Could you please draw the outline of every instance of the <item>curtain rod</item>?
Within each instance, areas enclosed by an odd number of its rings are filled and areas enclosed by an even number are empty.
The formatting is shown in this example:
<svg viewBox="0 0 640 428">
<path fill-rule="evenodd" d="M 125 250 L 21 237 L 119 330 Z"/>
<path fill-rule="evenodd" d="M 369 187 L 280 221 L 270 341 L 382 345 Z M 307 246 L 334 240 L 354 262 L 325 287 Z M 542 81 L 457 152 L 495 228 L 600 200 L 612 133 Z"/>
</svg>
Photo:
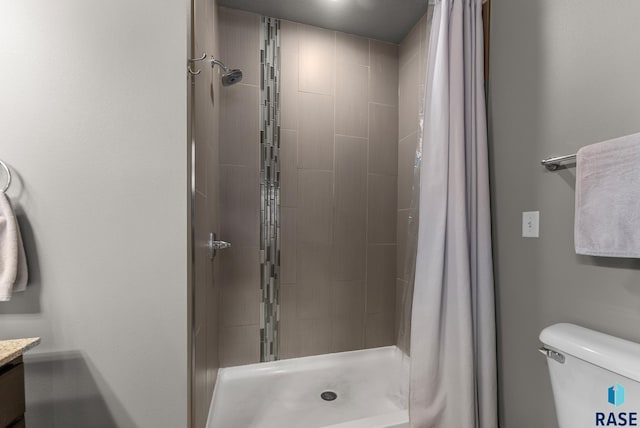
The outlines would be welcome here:
<svg viewBox="0 0 640 428">
<path fill-rule="evenodd" d="M 557 170 L 561 166 L 562 166 L 564 162 L 575 163 L 576 159 L 576 154 L 570 154 L 572 155 L 567 155 L 549 158 L 541 161 L 541 164 L 547 168 L 548 170 L 553 171 Z"/>
</svg>

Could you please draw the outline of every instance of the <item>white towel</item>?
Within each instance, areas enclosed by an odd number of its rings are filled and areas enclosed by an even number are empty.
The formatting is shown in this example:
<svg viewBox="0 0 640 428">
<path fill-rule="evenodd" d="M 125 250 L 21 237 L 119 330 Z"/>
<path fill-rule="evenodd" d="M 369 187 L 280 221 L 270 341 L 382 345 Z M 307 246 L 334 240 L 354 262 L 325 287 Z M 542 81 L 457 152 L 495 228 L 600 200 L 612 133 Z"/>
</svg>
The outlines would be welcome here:
<svg viewBox="0 0 640 428">
<path fill-rule="evenodd" d="M 4 193 L 0 191 L 0 301 L 10 301 L 13 292 L 21 291 L 25 290 L 28 278 L 26 257 L 17 221 L 8 199 Z"/>
<path fill-rule="evenodd" d="M 640 133 L 584 147 L 577 152 L 575 220 L 574 236 L 576 253 L 585 255 L 640 258 Z"/>
</svg>

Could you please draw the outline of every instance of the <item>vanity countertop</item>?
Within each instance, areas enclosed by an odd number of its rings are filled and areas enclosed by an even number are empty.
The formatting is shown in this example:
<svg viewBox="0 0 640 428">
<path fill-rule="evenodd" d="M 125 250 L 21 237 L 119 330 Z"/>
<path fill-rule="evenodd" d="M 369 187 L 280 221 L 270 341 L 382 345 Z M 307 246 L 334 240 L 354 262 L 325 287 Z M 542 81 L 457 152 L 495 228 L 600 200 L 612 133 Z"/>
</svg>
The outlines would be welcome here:
<svg viewBox="0 0 640 428">
<path fill-rule="evenodd" d="M 40 343 L 40 338 L 26 338 L 24 339 L 0 340 L 0 367 L 20 356 L 25 352 L 36 346 Z"/>
</svg>

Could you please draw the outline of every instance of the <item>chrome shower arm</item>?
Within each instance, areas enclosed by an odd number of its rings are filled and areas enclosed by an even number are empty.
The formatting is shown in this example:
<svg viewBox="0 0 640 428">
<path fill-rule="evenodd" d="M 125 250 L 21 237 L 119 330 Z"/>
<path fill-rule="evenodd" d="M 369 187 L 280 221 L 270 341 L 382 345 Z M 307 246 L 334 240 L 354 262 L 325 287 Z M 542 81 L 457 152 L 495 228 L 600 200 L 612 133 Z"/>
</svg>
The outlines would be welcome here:
<svg viewBox="0 0 640 428">
<path fill-rule="evenodd" d="M 228 67 L 223 63 L 221 61 L 214 58 L 212 58 L 211 61 L 211 66 L 213 67 L 216 65 L 220 66 L 224 71 L 226 73 L 228 73 L 230 71 Z"/>
</svg>

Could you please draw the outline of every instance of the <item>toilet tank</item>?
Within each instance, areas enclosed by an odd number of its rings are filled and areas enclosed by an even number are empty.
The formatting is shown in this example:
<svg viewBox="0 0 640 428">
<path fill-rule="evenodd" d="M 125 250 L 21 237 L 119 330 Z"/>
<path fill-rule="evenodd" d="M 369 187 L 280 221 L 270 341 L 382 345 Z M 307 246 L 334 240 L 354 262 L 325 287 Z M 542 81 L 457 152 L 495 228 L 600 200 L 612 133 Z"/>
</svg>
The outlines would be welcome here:
<svg viewBox="0 0 640 428">
<path fill-rule="evenodd" d="M 559 428 L 581 428 L 623 426 L 627 427 L 640 426 L 640 344 L 635 343 L 575 325 L 563 323 L 545 328 L 540 335 L 540 340 L 544 345 L 540 350 L 546 355 L 551 380 Z"/>
</svg>

